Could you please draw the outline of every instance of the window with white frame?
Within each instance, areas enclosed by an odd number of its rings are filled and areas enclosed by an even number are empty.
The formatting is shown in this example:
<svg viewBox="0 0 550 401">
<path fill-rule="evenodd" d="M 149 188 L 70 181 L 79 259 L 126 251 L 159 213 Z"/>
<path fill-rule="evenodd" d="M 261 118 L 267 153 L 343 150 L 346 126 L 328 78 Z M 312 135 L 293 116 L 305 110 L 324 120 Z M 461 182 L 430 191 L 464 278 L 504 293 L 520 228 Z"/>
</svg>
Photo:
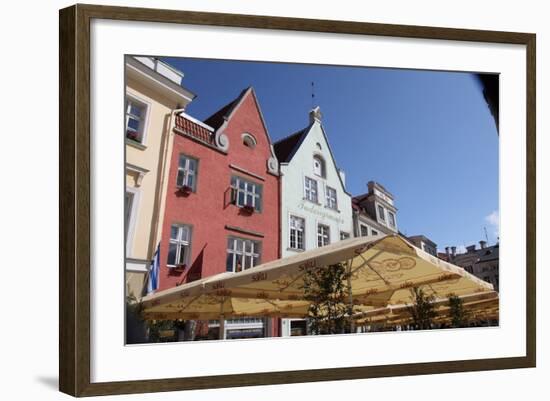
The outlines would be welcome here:
<svg viewBox="0 0 550 401">
<path fill-rule="evenodd" d="M 134 203 L 134 194 L 131 192 L 126 191 L 125 196 L 125 227 L 126 243 L 128 244 L 129 239 L 130 235 L 129 236 L 130 232 L 129 232 L 132 215 L 132 211 Z"/>
<path fill-rule="evenodd" d="M 191 252 L 191 229 L 190 225 L 176 224 L 171 225 L 167 264 L 169 266 L 179 266 L 188 264 Z"/>
<path fill-rule="evenodd" d="M 348 238 L 350 238 L 350 234 L 347 232 L 341 231 L 340 234 L 340 240 L 350 239 Z"/>
<path fill-rule="evenodd" d="M 261 242 L 248 239 L 233 237 L 229 237 L 228 242 L 226 262 L 226 271 L 231 272 L 239 272 L 251 268 L 260 264 L 261 252 Z"/>
<path fill-rule="evenodd" d="M 380 205 L 378 205 L 378 215 L 380 220 L 385 221 L 385 208 Z"/>
<path fill-rule="evenodd" d="M 198 160 L 182 154 L 180 154 L 178 168 L 176 184 L 179 187 L 189 187 L 194 193 L 196 190 L 196 182 L 198 171 Z"/>
<path fill-rule="evenodd" d="M 396 226 L 395 216 L 393 212 L 389 211 L 388 210 L 388 215 L 389 223 L 391 227 L 395 228 Z"/>
<path fill-rule="evenodd" d="M 327 186 L 326 189 L 326 206 L 331 209 L 336 210 L 337 210 L 338 207 L 337 202 L 337 193 L 335 189 L 331 187 Z"/>
<path fill-rule="evenodd" d="M 368 227 L 364 225 L 360 225 L 360 236 L 365 237 L 369 235 L 368 228 Z"/>
<path fill-rule="evenodd" d="M 325 179 L 326 175 L 325 163 L 322 157 L 316 154 L 313 158 L 313 168 L 314 174 Z"/>
<path fill-rule="evenodd" d="M 137 142 L 142 143 L 144 138 L 145 121 L 147 110 L 146 104 L 139 102 L 132 98 L 126 98 L 126 138 Z"/>
<path fill-rule="evenodd" d="M 313 202 L 318 203 L 318 186 L 317 181 L 308 177 L 305 177 L 304 186 L 305 184 L 305 198 L 310 201 Z"/>
<path fill-rule="evenodd" d="M 330 227 L 322 224 L 318 224 L 317 235 L 317 243 L 318 247 L 321 247 L 330 244 Z"/>
<path fill-rule="evenodd" d="M 373 236 L 374 236 L 378 235 L 378 231 L 374 230 L 371 231 Z"/>
<path fill-rule="evenodd" d="M 248 133 L 243 133 L 242 136 L 243 144 L 247 147 L 254 149 L 257 143 L 256 139 L 250 134 Z"/>
<path fill-rule="evenodd" d="M 290 216 L 290 223 L 289 244 L 289 248 L 294 249 L 301 250 L 305 250 L 304 232 L 305 234 L 305 219 L 295 216 Z"/>
<path fill-rule="evenodd" d="M 248 206 L 253 207 L 257 211 L 261 211 L 262 201 L 262 185 L 245 179 L 239 176 L 231 176 L 231 185 L 232 203 L 240 207 Z"/>
</svg>

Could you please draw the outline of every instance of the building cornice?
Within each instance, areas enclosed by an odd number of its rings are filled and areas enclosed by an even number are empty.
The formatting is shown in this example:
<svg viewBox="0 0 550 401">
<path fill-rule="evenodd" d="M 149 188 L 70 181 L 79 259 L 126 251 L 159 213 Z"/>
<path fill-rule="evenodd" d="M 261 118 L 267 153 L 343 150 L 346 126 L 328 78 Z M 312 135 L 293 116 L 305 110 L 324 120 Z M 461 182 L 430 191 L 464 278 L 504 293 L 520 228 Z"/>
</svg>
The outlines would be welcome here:
<svg viewBox="0 0 550 401">
<path fill-rule="evenodd" d="M 131 57 L 126 57 L 126 70 L 127 74 L 159 92 L 169 99 L 173 100 L 180 103 L 186 104 L 192 101 L 197 96 L 183 87 L 175 83 L 169 79 L 154 71 L 139 61 Z"/>
</svg>

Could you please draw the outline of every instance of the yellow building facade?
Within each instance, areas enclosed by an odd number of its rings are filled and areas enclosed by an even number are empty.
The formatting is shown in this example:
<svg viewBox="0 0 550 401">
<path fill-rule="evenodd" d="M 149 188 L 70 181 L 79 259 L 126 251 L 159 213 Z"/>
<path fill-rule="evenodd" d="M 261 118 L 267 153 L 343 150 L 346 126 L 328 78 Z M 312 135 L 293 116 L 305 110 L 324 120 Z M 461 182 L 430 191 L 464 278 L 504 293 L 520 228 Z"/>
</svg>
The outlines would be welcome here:
<svg viewBox="0 0 550 401">
<path fill-rule="evenodd" d="M 126 293 L 131 299 L 140 297 L 143 293 L 146 275 L 160 240 L 165 194 L 165 177 L 168 171 L 167 156 L 171 154 L 172 141 L 171 128 L 174 123 L 174 114 L 178 111 L 184 110 L 196 96 L 181 85 L 183 73 L 153 57 L 128 56 L 125 61 L 126 86 L 125 103 L 125 163 L 126 184 L 125 199 Z"/>
</svg>

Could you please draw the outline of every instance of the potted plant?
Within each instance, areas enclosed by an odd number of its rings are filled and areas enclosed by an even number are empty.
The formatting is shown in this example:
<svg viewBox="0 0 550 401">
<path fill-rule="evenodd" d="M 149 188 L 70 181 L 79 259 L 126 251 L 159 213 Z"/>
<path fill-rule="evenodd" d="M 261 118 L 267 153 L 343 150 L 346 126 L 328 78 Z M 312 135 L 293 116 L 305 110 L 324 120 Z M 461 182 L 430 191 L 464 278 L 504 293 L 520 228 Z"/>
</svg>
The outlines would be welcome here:
<svg viewBox="0 0 550 401">
<path fill-rule="evenodd" d="M 180 193 L 188 195 L 188 194 L 192 192 L 193 188 L 187 185 L 184 185 L 178 188 L 180 189 L 178 190 Z"/>
<path fill-rule="evenodd" d="M 243 212 L 247 214 L 251 214 L 254 213 L 255 209 L 254 206 L 250 205 L 247 204 L 242 207 Z"/>
<path fill-rule="evenodd" d="M 126 136 L 127 138 L 132 140 L 134 141 L 138 141 L 138 133 L 134 131 L 127 131 Z"/>
</svg>

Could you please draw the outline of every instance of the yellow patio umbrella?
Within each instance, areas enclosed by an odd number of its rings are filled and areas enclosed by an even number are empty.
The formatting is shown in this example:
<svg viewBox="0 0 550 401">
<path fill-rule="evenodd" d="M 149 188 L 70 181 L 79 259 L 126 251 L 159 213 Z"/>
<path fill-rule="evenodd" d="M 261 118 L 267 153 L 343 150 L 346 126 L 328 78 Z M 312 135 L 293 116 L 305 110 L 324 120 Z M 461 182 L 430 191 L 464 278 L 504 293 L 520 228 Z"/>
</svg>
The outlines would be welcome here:
<svg viewBox="0 0 550 401">
<path fill-rule="evenodd" d="M 412 318 L 409 312 L 409 308 L 412 304 L 412 295 L 409 303 L 370 310 L 360 313 L 354 315 L 355 320 L 358 325 L 366 325 L 376 323 L 385 323 L 397 325 L 408 324 L 412 322 Z M 465 295 L 459 296 L 463 303 L 464 309 L 472 318 L 479 315 L 486 314 L 498 317 L 499 300 L 497 292 L 489 292 Z M 433 301 L 435 308 L 436 316 L 433 322 L 440 323 L 450 322 L 451 318 L 451 309 L 449 303 L 449 298 L 440 298 Z"/>
<path fill-rule="evenodd" d="M 204 285 L 213 280 L 217 281 L 233 275 L 233 273 L 224 273 L 189 283 L 146 296 L 141 299 L 142 317 L 146 320 L 220 320 L 220 337 L 223 337 L 223 327 L 225 318 L 231 318 L 249 316 L 276 317 L 289 318 L 306 316 L 309 303 L 305 301 L 272 300 L 256 298 L 231 297 L 231 292 L 222 288 L 216 288 L 207 292 Z"/>
<path fill-rule="evenodd" d="M 493 291 L 493 286 L 468 273 L 463 269 L 432 256 L 414 246 L 398 234 L 372 239 L 362 237 L 341 241 L 282 259 L 276 260 L 239 273 L 210 280 L 204 284 L 206 292 L 222 289 L 229 291 L 233 297 L 251 298 L 275 300 L 304 300 L 304 276 L 307 270 L 343 262 L 349 274 L 348 285 L 351 300 L 355 304 L 365 305 L 369 308 L 405 303 L 410 288 L 421 286 L 429 289 L 428 294 L 432 293 L 445 296 L 451 293 L 460 295 Z"/>
<path fill-rule="evenodd" d="M 413 287 L 428 286 L 435 292 L 445 294 L 453 292 L 459 294 L 488 292 L 494 290 L 491 285 L 480 280 L 458 267 L 438 259 L 415 247 L 399 235 L 348 239 L 282 259 L 277 260 L 237 273 L 224 273 L 157 293 L 142 299 L 145 319 L 197 319 L 222 318 L 230 316 L 256 316 L 307 317 L 309 302 L 305 300 L 304 279 L 307 270 L 343 263 L 348 273 L 347 283 L 350 307 L 360 307 L 364 311 L 406 302 L 405 294 Z"/>
</svg>

